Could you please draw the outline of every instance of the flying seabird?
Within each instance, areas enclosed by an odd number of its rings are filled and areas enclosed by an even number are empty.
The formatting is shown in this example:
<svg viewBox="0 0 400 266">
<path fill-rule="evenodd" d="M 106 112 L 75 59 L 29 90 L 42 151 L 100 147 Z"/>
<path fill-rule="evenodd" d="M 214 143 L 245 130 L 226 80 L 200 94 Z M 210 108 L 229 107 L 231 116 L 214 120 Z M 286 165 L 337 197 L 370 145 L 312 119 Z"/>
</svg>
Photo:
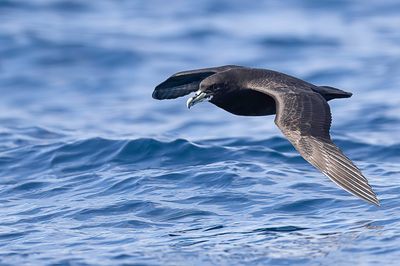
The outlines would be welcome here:
<svg viewBox="0 0 400 266">
<path fill-rule="evenodd" d="M 302 80 L 276 71 L 231 65 L 178 72 L 157 86 L 151 96 L 157 100 L 177 98 L 195 92 L 194 96 L 188 99 L 187 106 L 189 108 L 198 103 L 206 100 L 223 109 L 236 115 L 247 116 L 260 116 L 276 114 L 275 123 L 282 132 L 302 156 L 306 160 L 328 177 L 335 183 L 353 195 L 379 206 L 379 200 L 366 179 L 358 168 L 354 164 L 332 141 L 329 132 L 331 124 L 331 112 L 327 101 L 337 98 L 349 98 L 353 94 L 328 86 L 317 86 Z"/>
</svg>

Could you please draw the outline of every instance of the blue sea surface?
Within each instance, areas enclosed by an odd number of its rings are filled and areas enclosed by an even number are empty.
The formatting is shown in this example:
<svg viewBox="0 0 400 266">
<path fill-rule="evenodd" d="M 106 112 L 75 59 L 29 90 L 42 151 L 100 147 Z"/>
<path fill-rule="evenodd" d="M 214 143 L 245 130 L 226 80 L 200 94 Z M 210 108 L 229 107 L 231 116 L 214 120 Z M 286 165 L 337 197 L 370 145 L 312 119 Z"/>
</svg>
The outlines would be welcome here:
<svg viewBox="0 0 400 266">
<path fill-rule="evenodd" d="M 178 1 L 148 0 L 144 1 L 0 0 L 0 265 L 375 265 L 397 265 L 400 253 L 400 3 L 396 0 L 284 1 Z M 273 117 L 241 117 L 230 114 L 208 103 L 200 104 L 187 111 L 185 97 L 169 101 L 156 101 L 150 97 L 154 87 L 176 71 L 227 64 L 234 64 L 272 69 L 290 74 L 319 85 L 329 85 L 353 92 L 352 98 L 330 101 L 333 119 L 331 132 L 334 140 L 365 174 L 381 202 L 381 208 L 371 205 L 347 193 L 306 162 L 276 128 Z"/>
</svg>

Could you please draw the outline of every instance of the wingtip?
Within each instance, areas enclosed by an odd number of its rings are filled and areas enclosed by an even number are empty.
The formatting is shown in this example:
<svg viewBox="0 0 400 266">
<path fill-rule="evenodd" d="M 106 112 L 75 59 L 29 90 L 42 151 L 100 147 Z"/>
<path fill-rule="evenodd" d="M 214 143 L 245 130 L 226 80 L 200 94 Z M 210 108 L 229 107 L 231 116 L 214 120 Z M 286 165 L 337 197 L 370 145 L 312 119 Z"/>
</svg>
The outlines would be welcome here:
<svg viewBox="0 0 400 266">
<path fill-rule="evenodd" d="M 381 204 L 378 198 L 377 199 L 376 197 L 374 202 L 371 202 L 378 207 L 381 207 Z"/>
<path fill-rule="evenodd" d="M 363 198 L 364 199 L 378 207 L 382 207 L 381 206 L 380 200 L 379 200 L 377 195 L 370 185 L 368 184 L 369 188 L 370 186 L 370 191 L 371 197 L 369 199 Z"/>
<path fill-rule="evenodd" d="M 370 191 L 374 194 L 369 198 L 363 197 L 358 196 L 360 195 L 355 195 L 357 196 L 361 199 L 365 200 L 365 201 L 378 207 L 381 207 L 381 204 L 376 194 L 372 191 Z"/>
<path fill-rule="evenodd" d="M 356 196 L 360 199 L 361 199 L 365 201 L 378 207 L 381 207 L 381 204 L 375 193 L 371 189 L 369 197 L 365 197 L 360 195 L 358 195 L 348 190 L 347 191 Z"/>
<path fill-rule="evenodd" d="M 152 94 L 152 98 L 158 100 L 162 99 L 161 98 L 160 99 L 159 94 L 157 90 L 157 87 L 156 87 L 153 92 Z"/>
</svg>

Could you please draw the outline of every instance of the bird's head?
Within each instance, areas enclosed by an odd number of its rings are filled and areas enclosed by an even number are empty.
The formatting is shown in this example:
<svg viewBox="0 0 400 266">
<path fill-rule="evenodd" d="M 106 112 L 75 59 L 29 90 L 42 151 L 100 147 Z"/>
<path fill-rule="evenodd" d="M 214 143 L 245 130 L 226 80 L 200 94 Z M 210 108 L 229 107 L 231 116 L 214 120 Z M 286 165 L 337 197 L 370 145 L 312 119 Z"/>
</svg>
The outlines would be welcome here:
<svg viewBox="0 0 400 266">
<path fill-rule="evenodd" d="M 201 102 L 208 101 L 215 104 L 218 102 L 223 100 L 233 89 L 229 87 L 223 86 L 223 84 L 213 84 L 210 86 L 200 86 L 199 90 L 197 90 L 193 97 L 189 98 L 186 103 L 186 105 L 189 109 L 194 105 Z"/>
<path fill-rule="evenodd" d="M 223 101 L 227 94 L 236 89 L 237 85 L 236 77 L 229 72 L 233 71 L 227 71 L 220 74 L 211 75 L 205 79 L 199 84 L 199 88 L 196 92 L 194 96 L 188 99 L 187 103 L 187 107 L 190 108 L 196 104 L 204 101 L 208 101 L 214 104 L 220 101 Z"/>
<path fill-rule="evenodd" d="M 264 93 L 251 89 L 247 88 L 245 81 L 241 76 L 237 69 L 233 69 L 219 74 L 212 75 L 203 80 L 199 85 L 199 89 L 196 91 L 195 95 L 187 100 L 187 107 L 190 108 L 196 104 L 204 101 L 208 101 L 213 104 L 231 113 L 238 115 L 251 116 L 255 116 L 275 114 L 276 110 L 275 103 L 273 98 Z"/>
<path fill-rule="evenodd" d="M 227 111 L 236 115 L 251 116 L 258 116 L 276 114 L 276 107 L 274 99 L 266 94 L 254 90 L 237 87 L 235 83 L 230 85 L 220 84 L 213 84 L 212 86 L 202 87 L 196 91 L 195 95 L 187 100 L 187 106 L 189 109 L 196 104 L 202 102 L 207 101 Z"/>
</svg>

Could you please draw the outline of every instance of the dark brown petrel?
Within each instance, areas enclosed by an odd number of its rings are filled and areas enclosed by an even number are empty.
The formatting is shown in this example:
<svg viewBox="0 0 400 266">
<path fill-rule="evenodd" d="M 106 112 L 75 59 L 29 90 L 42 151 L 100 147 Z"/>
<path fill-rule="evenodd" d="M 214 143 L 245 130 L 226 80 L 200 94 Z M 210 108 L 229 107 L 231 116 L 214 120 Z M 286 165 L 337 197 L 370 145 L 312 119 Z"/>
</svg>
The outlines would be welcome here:
<svg viewBox="0 0 400 266">
<path fill-rule="evenodd" d="M 196 92 L 187 102 L 188 108 L 198 103 L 206 100 L 231 113 L 244 116 L 260 116 L 276 114 L 275 123 L 304 159 L 314 166 L 338 185 L 347 191 L 373 204 L 380 205 L 376 195 L 359 169 L 342 152 L 332 141 L 329 132 L 331 124 L 331 112 L 327 101 L 337 98 L 346 98 L 351 97 L 351 93 L 327 86 L 317 86 L 291 76 L 271 70 L 250 68 L 232 65 L 185 71 L 174 74 L 156 87 L 152 95 L 154 99 L 172 99 Z"/>
</svg>

